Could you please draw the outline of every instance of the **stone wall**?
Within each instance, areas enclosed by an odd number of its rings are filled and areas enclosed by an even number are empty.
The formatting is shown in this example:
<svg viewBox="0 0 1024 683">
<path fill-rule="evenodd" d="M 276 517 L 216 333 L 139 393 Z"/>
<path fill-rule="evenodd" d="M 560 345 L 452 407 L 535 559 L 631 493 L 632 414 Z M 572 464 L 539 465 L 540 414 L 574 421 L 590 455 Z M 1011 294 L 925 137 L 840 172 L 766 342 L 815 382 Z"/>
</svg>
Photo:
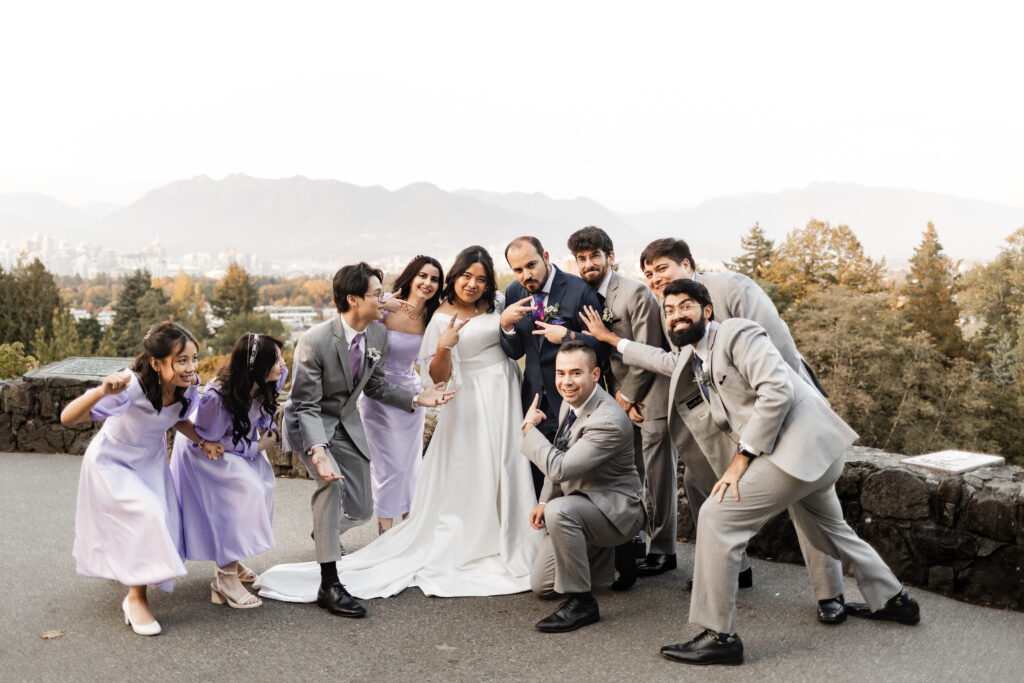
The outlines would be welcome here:
<svg viewBox="0 0 1024 683">
<path fill-rule="evenodd" d="M 903 456 L 855 446 L 846 452 L 846 468 L 836 487 L 847 521 L 861 537 L 873 546 L 903 582 L 960 599 L 995 606 L 1024 610 L 1024 470 L 1015 466 L 987 467 L 960 475 L 945 474 L 899 464 Z M 750 543 L 749 552 L 754 556 L 802 564 L 802 558 L 789 517 L 784 513 L 767 524 Z M 682 487 L 680 474 L 679 537 L 693 540 L 696 531 Z"/>
<path fill-rule="evenodd" d="M 60 413 L 66 404 L 90 388 L 99 385 L 99 380 L 86 380 L 62 377 L 25 378 L 0 381 L 0 451 L 37 452 L 83 454 L 91 438 L 99 429 L 101 423 L 87 422 L 70 427 L 64 427 L 59 420 Z"/>
</svg>

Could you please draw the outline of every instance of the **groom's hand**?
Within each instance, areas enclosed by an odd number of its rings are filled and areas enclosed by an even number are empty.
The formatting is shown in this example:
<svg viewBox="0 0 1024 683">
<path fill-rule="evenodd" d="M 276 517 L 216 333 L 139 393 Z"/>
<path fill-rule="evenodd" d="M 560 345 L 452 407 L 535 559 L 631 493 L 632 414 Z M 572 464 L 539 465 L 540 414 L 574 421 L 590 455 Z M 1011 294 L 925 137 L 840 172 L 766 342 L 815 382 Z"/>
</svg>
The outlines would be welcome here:
<svg viewBox="0 0 1024 683">
<path fill-rule="evenodd" d="M 545 323 L 541 321 L 534 321 L 537 328 L 533 332 L 534 335 L 542 335 L 551 343 L 556 344 L 560 344 L 570 339 L 572 335 L 571 331 L 563 325 Z"/>
<path fill-rule="evenodd" d="M 433 407 L 442 405 L 448 402 L 455 394 L 455 390 L 444 391 L 445 382 L 441 382 L 431 387 L 426 389 L 417 396 L 416 401 L 419 405 L 426 407 Z"/>
<path fill-rule="evenodd" d="M 546 528 L 544 513 L 545 503 L 539 503 L 531 512 L 529 518 L 531 527 L 538 530 Z"/>
<path fill-rule="evenodd" d="M 513 326 L 524 317 L 528 314 L 532 315 L 534 309 L 532 296 L 529 296 L 517 302 L 506 307 L 501 314 L 500 319 L 500 325 L 505 332 L 512 332 Z"/>
</svg>

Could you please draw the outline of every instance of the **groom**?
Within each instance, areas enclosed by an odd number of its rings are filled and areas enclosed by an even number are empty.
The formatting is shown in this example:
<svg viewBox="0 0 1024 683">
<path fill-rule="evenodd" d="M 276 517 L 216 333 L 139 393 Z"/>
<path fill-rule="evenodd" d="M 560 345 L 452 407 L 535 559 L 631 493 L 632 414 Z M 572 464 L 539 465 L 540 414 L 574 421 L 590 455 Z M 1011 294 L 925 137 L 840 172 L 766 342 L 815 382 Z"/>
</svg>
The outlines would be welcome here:
<svg viewBox="0 0 1024 683">
<path fill-rule="evenodd" d="M 585 306 L 598 307 L 596 291 L 579 277 L 563 272 L 550 263 L 549 256 L 537 238 L 524 235 L 511 241 L 506 248 L 505 256 L 516 280 L 507 287 L 505 294 L 506 307 L 500 316 L 502 348 L 513 361 L 526 356 L 522 394 L 523 410 L 527 410 L 535 396 L 540 395 L 539 409 L 548 417 L 537 426 L 549 441 L 554 438 L 561 401 L 555 382 L 555 359 L 561 344 L 578 338 L 599 353 L 600 344 L 591 337 L 582 335 L 579 314 Z M 544 478 L 535 466 L 533 472 L 535 491 L 539 491 Z"/>
<path fill-rule="evenodd" d="M 387 330 L 379 321 L 383 273 L 362 262 L 339 269 L 333 279 L 334 299 L 339 315 L 312 327 L 301 336 L 295 348 L 291 395 L 284 409 L 284 449 L 296 452 L 317 484 L 311 502 L 317 561 L 321 570 L 321 583 L 316 604 L 334 614 L 347 617 L 363 617 L 367 610 L 346 592 L 338 577 L 336 562 L 341 559 L 340 534 L 369 520 L 373 514 L 368 446 L 356 406 L 360 392 L 380 402 L 413 412 L 416 405 L 434 406 L 446 403 L 455 392 L 442 392 L 440 383 L 417 394 L 385 381 L 384 360 L 387 354 Z"/>
<path fill-rule="evenodd" d="M 552 614 L 535 625 L 542 632 L 568 632 L 599 620 L 598 606 L 591 591 L 594 574 L 611 567 L 612 549 L 627 542 L 638 532 L 645 520 L 641 483 L 636 469 L 632 423 L 614 399 L 598 385 L 600 373 L 595 352 L 579 340 L 564 343 L 557 352 L 555 372 L 557 388 L 563 398 L 554 445 L 537 427 L 548 417 L 537 406 L 540 397 L 536 395 L 524 418 L 522 453 L 547 475 L 539 502 L 529 519 L 535 529 L 547 528 L 531 573 L 531 589 L 541 597 L 568 596 L 567 600 Z"/>
</svg>

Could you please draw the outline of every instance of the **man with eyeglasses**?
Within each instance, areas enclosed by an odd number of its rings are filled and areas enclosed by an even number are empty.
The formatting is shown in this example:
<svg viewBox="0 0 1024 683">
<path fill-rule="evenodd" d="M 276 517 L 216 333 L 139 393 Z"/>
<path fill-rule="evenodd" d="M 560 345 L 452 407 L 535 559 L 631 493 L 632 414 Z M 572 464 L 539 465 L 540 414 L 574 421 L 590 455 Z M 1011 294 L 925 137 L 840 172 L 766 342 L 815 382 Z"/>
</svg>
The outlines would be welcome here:
<svg viewBox="0 0 1024 683">
<path fill-rule="evenodd" d="M 636 366 L 628 368 L 615 348 L 609 348 L 610 371 L 604 375 L 608 391 L 633 422 L 637 468 L 645 482 L 651 513 L 648 520 L 649 547 L 645 547 L 641 538 L 617 550 L 616 557 L 620 577 L 611 587 L 622 591 L 632 585 L 635 576 L 653 576 L 676 568 L 677 507 L 678 503 L 677 461 L 667 426 L 667 406 L 668 378 Z M 664 342 L 659 305 L 652 292 L 641 282 L 619 275 L 613 268 L 615 257 L 613 241 L 605 231 L 595 226 L 589 226 L 577 231 L 568 238 L 568 247 L 576 261 L 581 277 L 595 290 L 601 306 L 601 318 L 619 336 L 660 348 Z M 624 565 L 633 555 L 644 556 L 634 570 Z"/>
<path fill-rule="evenodd" d="M 663 238 L 651 242 L 641 254 L 640 264 L 651 288 L 662 300 L 666 285 L 677 280 L 690 280 L 701 283 L 708 291 L 718 322 L 737 317 L 752 320 L 764 328 L 771 342 L 798 376 L 817 390 L 824 397 L 828 397 L 814 372 L 799 353 L 788 327 L 765 292 L 750 277 L 734 272 L 698 272 L 687 242 L 674 238 Z M 677 452 L 686 467 L 683 483 L 695 524 L 699 521 L 699 511 L 715 482 L 731 461 L 735 445 L 711 423 L 706 405 L 702 401 L 691 369 L 683 369 L 689 374 L 680 385 L 691 388 L 676 404 L 682 419 L 670 429 Z M 817 605 L 817 617 L 821 623 L 832 625 L 841 623 L 847 618 L 844 604 L 841 563 L 811 546 L 799 525 L 795 524 L 797 538 L 810 576 Z M 742 588 L 752 586 L 752 575 L 745 554 L 738 583 Z"/>
<path fill-rule="evenodd" d="M 284 409 L 283 449 L 296 451 L 316 485 L 311 502 L 317 561 L 320 565 L 321 583 L 316 603 L 334 615 L 361 618 L 367 611 L 341 585 L 335 565 L 344 552 L 338 541 L 343 532 L 367 522 L 373 515 L 369 451 L 356 403 L 361 392 L 378 401 L 412 412 L 416 406 L 436 406 L 446 403 L 455 391 L 443 391 L 443 382 L 417 393 L 387 382 L 383 367 L 387 352 L 387 332 L 380 320 L 383 272 L 362 262 L 341 268 L 334 276 L 333 291 L 338 315 L 307 330 L 298 340 L 294 355 L 292 392 Z"/>
</svg>

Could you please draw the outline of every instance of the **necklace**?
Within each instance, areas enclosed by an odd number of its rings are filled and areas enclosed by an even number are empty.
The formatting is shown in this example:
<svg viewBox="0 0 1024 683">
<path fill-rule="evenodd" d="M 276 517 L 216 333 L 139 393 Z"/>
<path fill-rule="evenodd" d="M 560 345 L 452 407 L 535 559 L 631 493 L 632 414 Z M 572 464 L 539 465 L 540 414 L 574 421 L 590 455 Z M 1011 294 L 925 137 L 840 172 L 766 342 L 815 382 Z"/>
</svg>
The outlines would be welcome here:
<svg viewBox="0 0 1024 683">
<path fill-rule="evenodd" d="M 421 320 L 425 312 L 425 303 L 424 306 L 420 309 L 420 313 L 417 315 L 413 315 L 412 311 L 416 310 L 412 305 L 408 305 L 410 312 L 407 312 L 406 315 L 410 320 Z"/>
</svg>

